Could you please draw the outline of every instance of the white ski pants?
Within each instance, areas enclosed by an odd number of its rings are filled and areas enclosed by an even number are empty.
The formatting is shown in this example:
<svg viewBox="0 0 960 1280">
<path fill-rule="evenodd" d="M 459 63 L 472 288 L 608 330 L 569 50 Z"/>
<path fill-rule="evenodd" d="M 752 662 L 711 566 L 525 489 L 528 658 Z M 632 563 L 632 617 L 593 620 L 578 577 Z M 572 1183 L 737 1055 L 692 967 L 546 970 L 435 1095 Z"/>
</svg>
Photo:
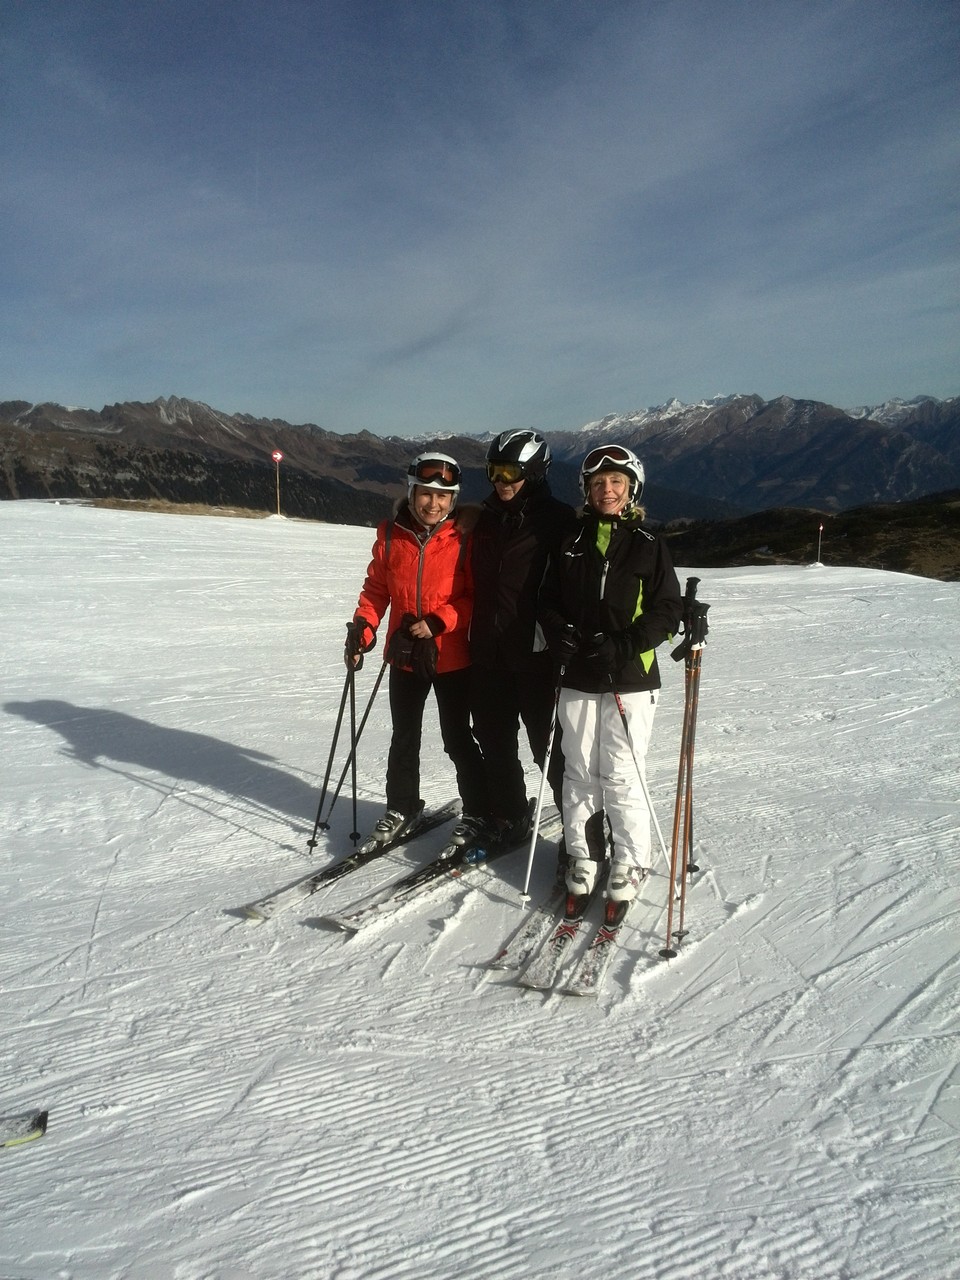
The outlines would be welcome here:
<svg viewBox="0 0 960 1280">
<path fill-rule="evenodd" d="M 658 690 L 621 694 L 629 732 L 628 739 L 613 693 L 591 694 L 565 689 L 561 690 L 558 711 L 565 765 L 563 784 L 563 823 L 568 856 L 586 858 L 591 856 L 586 839 L 586 821 L 603 809 L 609 821 L 614 847 L 613 859 L 649 868 L 651 864 L 651 831 L 650 816 L 638 770 L 643 769 L 658 699 Z"/>
</svg>

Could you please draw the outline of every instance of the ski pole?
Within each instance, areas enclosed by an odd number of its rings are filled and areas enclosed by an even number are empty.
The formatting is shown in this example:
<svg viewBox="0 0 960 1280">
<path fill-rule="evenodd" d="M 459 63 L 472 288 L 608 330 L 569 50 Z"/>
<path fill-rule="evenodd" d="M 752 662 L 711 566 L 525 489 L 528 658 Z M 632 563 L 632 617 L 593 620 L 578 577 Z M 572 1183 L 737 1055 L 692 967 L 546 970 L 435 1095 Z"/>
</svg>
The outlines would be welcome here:
<svg viewBox="0 0 960 1280">
<path fill-rule="evenodd" d="M 352 674 L 348 668 L 346 674 L 328 760 L 322 785 L 320 798 L 312 834 L 307 843 L 310 849 L 315 848 L 317 843 L 317 834 L 321 824 L 321 813 L 326 797 L 328 785 L 340 732 Z"/>
<path fill-rule="evenodd" d="M 351 774 L 352 786 L 352 813 L 353 829 L 350 837 L 355 846 L 360 837 L 357 818 L 357 776 L 356 749 L 357 739 L 356 716 L 355 677 L 356 669 L 352 663 L 349 671 L 350 705 L 350 723 L 351 745 L 350 759 L 352 766 Z"/>
<path fill-rule="evenodd" d="M 332 812 L 343 786 L 348 771 L 351 767 L 373 704 L 388 666 L 388 662 L 384 660 L 382 664 L 356 733 L 356 740 L 352 746 L 350 754 L 344 764 L 324 820 L 319 823 L 319 830 L 328 831 Z"/>
<path fill-rule="evenodd" d="M 692 862 L 693 852 L 693 762 L 699 691 L 699 684 L 702 650 L 698 649 L 691 654 L 689 665 L 690 692 L 689 696 L 691 707 L 690 723 L 686 748 L 686 818 L 685 827 L 686 833 L 684 865 L 687 873 L 693 874 L 701 868 Z"/>
<path fill-rule="evenodd" d="M 670 940 L 676 936 L 679 943 L 684 935 L 683 922 L 685 907 L 687 873 L 695 869 L 692 860 L 693 820 L 692 816 L 693 796 L 692 769 L 702 648 L 708 631 L 706 616 L 709 606 L 695 600 L 699 578 L 689 577 L 686 583 L 683 613 L 684 641 L 670 654 L 676 661 L 685 660 L 685 693 L 677 787 L 671 848 L 665 946 L 658 953 L 665 958 L 674 958 L 677 953 Z M 680 908 L 676 935 L 673 930 L 674 897 L 679 897 Z M 676 885 L 681 855 L 684 862 L 679 892 Z"/>
<path fill-rule="evenodd" d="M 686 815 L 685 802 L 687 794 L 687 777 L 689 758 L 688 747 L 690 731 L 691 697 L 691 670 L 688 664 L 685 669 L 685 693 L 680 752 L 669 870 L 666 937 L 664 948 L 658 953 L 665 958 L 673 958 L 677 952 L 670 946 L 673 934 L 673 917 L 677 872 L 681 846 L 686 837 Z"/>
<path fill-rule="evenodd" d="M 566 664 L 562 663 L 560 667 L 554 699 L 546 752 L 542 766 L 541 778 L 533 820 L 525 880 L 521 896 L 521 902 L 530 900 L 529 886 L 538 837 L 548 773 L 557 731 L 559 703 Z"/>
<path fill-rule="evenodd" d="M 684 834 L 684 873 L 681 880 L 677 930 L 676 935 L 679 942 L 685 934 L 684 924 L 686 892 L 689 876 L 700 869 L 693 863 L 693 765 L 699 695 L 699 686 L 702 650 L 702 645 L 692 652 L 690 660 L 691 674 L 691 711 L 689 737 L 687 747 L 685 815 Z"/>
<path fill-rule="evenodd" d="M 666 937 L 664 946 L 659 953 L 663 958 L 673 958 L 677 951 L 672 947 L 674 902 L 677 895 L 677 871 L 681 850 L 686 847 L 688 809 L 685 802 L 692 793 L 688 788 L 689 747 L 692 707 L 692 665 L 690 661 L 694 635 L 694 605 L 699 578 L 687 578 L 683 607 L 684 641 L 670 654 L 675 661 L 685 661 L 685 693 L 670 861 Z"/>
</svg>

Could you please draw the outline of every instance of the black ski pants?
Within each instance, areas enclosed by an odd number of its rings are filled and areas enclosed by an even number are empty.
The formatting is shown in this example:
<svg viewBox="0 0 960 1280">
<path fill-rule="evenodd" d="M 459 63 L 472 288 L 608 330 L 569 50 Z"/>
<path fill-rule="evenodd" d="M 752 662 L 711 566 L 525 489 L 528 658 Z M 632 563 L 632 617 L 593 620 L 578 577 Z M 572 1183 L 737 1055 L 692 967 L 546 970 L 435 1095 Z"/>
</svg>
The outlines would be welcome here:
<svg viewBox="0 0 960 1280">
<path fill-rule="evenodd" d="M 389 698 L 393 728 L 387 763 L 386 798 L 388 807 L 408 814 L 420 807 L 420 759 L 423 717 L 426 701 L 432 687 L 436 697 L 442 744 L 455 767 L 458 791 L 466 814 L 482 816 L 487 812 L 486 784 L 481 753 L 470 727 L 470 669 L 466 668 L 434 676 L 432 681 L 392 665 L 389 674 Z"/>
<path fill-rule="evenodd" d="M 534 759 L 541 769 L 546 755 L 556 696 L 556 676 L 551 655 L 546 652 L 535 656 L 530 670 L 520 672 L 474 664 L 471 668 L 471 702 L 474 731 L 482 753 L 488 791 L 493 800 L 493 816 L 513 821 L 523 816 L 527 809 L 526 783 L 519 755 L 519 725 L 522 720 Z M 550 761 L 548 781 L 557 806 L 561 808 L 564 761 L 558 728 Z"/>
</svg>

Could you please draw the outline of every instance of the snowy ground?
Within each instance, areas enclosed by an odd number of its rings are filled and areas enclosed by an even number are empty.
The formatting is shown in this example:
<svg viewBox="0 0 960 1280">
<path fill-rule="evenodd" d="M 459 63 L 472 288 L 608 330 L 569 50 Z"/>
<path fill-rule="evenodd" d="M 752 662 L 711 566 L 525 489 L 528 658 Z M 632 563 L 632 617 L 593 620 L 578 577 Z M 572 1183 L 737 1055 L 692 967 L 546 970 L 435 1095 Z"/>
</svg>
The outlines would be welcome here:
<svg viewBox="0 0 960 1280">
<path fill-rule="evenodd" d="M 256 927 L 228 911 L 302 873 L 343 677 L 341 643 L 367 560 L 373 531 L 301 523 L 110 512 L 68 505 L 0 503 L 2 714 L 2 1114 L 49 1107 L 47 1137 L 0 1153 L 0 1277 L 334 1277 L 339 1280 L 447 1277 L 894 1279 L 959 1276 L 957 1001 L 960 833 L 957 651 L 960 585 L 852 569 L 793 568 L 703 571 L 700 596 L 712 604 L 697 736 L 697 852 L 704 871 L 688 898 L 689 939 L 677 961 L 657 959 L 667 890 L 659 868 L 599 1001 L 526 992 L 480 967 L 517 916 L 523 857 L 496 864 L 479 891 L 447 885 L 426 903 L 351 939 L 306 924 L 322 911 L 398 874 L 414 853 L 362 871 L 298 910 Z M 651 786 L 668 839 L 677 766 L 683 667 L 664 659 L 665 689 L 651 756 Z M 385 695 L 372 712 L 361 760 L 359 818 L 365 830 L 379 812 L 388 724 Z M 445 756 L 424 760 L 424 794 L 434 802 L 453 794 Z M 317 863 L 347 848 L 352 815 L 344 797 Z M 542 845 L 534 883 L 546 886 L 553 850 Z M 371 660 L 357 683 L 365 700 L 379 664 Z"/>
</svg>

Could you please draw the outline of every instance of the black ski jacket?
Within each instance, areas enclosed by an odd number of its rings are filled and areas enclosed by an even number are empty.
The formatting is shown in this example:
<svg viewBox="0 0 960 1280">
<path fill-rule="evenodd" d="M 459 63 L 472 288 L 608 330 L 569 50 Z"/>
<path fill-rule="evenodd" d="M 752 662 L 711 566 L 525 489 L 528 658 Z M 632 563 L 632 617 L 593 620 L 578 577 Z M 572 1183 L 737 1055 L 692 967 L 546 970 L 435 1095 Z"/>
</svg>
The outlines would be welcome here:
<svg viewBox="0 0 960 1280">
<path fill-rule="evenodd" d="M 566 535 L 578 526 L 574 508 L 553 497 L 546 481 L 534 486 L 526 485 L 512 502 L 503 503 L 494 491 L 484 500 L 473 532 L 472 551 L 474 599 L 470 638 L 471 661 L 476 664 L 519 672 L 533 670 L 537 665 L 536 655 L 545 651 L 546 643 L 537 618 L 538 598 L 548 561 Z"/>
<path fill-rule="evenodd" d="M 620 693 L 660 688 L 661 680 L 654 649 L 678 631 L 682 615 L 681 590 L 665 541 L 643 529 L 638 519 L 602 519 L 590 508 L 585 508 L 577 532 L 565 539 L 551 566 L 541 597 L 539 616 L 550 647 L 555 649 L 565 624 L 573 623 L 588 648 L 590 637 L 600 632 L 609 635 L 628 634 L 633 654 L 613 675 L 613 684 Z M 610 690 L 610 679 L 596 672 L 582 653 L 568 659 L 562 685 L 593 694 Z M 605 551 L 600 549 L 610 534 Z"/>
</svg>

